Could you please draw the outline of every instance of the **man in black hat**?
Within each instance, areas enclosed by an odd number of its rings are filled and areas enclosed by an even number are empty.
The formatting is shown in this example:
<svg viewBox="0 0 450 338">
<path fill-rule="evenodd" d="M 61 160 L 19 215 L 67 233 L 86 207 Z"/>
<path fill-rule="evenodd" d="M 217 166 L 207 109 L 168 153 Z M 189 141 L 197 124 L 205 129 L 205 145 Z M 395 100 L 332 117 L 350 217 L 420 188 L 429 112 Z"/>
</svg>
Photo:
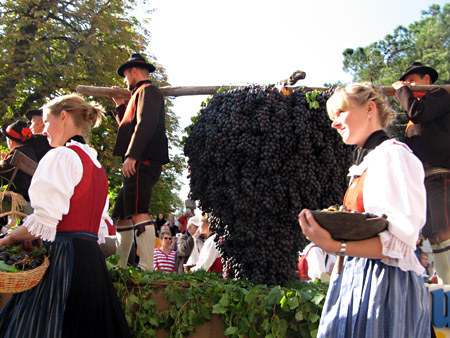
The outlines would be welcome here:
<svg viewBox="0 0 450 338">
<path fill-rule="evenodd" d="M 155 242 L 154 224 L 149 220 L 149 206 L 153 187 L 160 176 L 163 165 L 169 162 L 165 122 L 165 109 L 164 98 L 160 90 L 152 84 L 148 75 L 155 70 L 154 66 L 146 61 L 140 54 L 132 54 L 127 61 L 117 69 L 117 74 L 124 77 L 124 81 L 131 92 L 131 98 L 126 106 L 122 98 L 113 98 L 116 104 L 114 115 L 119 125 L 116 141 L 113 154 L 123 158 L 123 182 L 112 213 L 112 217 L 117 219 L 118 252 L 121 257 L 119 265 L 126 265 L 133 239 L 133 228 L 136 232 L 136 240 L 139 251 L 139 267 L 144 270 L 153 271 L 153 254 Z"/>
<path fill-rule="evenodd" d="M 438 79 L 438 73 L 433 68 L 425 66 L 418 62 L 413 62 L 406 70 L 399 80 L 392 85 L 396 91 L 396 96 L 406 111 L 409 121 L 405 134 L 405 141 L 424 165 L 425 173 L 425 184 L 427 192 L 427 220 L 423 230 L 423 236 L 429 240 L 433 250 L 436 269 L 439 276 L 445 284 L 450 284 L 450 93 L 442 88 L 434 88 L 425 93 L 413 93 L 409 87 L 416 85 L 430 85 Z"/>
<path fill-rule="evenodd" d="M 43 122 L 43 112 L 41 108 L 27 111 L 24 115 L 31 121 L 30 128 L 33 135 L 31 142 L 30 140 L 30 145 L 34 151 L 38 161 L 52 148 L 50 145 L 46 136 L 42 135 L 45 126 Z"/>
</svg>

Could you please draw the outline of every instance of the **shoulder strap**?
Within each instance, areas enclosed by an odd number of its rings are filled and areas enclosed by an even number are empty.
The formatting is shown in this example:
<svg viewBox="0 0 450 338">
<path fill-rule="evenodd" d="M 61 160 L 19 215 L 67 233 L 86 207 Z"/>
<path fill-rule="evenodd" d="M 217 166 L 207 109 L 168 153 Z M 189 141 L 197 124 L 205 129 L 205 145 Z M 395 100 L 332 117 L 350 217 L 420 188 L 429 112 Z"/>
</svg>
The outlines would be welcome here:
<svg viewBox="0 0 450 338">
<path fill-rule="evenodd" d="M 308 255 L 310 250 L 315 247 L 317 246 L 315 245 L 314 245 L 310 247 L 305 255 L 306 257 Z"/>
<path fill-rule="evenodd" d="M 143 89 L 149 85 L 151 84 L 149 83 L 145 83 L 138 87 L 137 89 L 133 94 L 130 100 L 127 105 L 127 107 L 121 122 L 119 126 L 121 126 L 125 123 L 131 121 L 133 117 L 136 105 L 136 99 L 138 95 Z"/>
</svg>

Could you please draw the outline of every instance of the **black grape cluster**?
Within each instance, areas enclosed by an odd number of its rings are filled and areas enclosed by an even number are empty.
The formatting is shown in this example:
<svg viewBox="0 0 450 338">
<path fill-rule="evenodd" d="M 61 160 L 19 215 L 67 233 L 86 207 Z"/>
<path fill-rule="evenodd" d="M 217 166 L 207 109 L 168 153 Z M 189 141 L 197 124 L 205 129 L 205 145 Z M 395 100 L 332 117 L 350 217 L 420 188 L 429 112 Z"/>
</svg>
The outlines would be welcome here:
<svg viewBox="0 0 450 338">
<path fill-rule="evenodd" d="M 320 105 L 319 109 L 309 109 L 305 91 L 293 90 L 289 95 L 273 87 L 249 86 L 244 88 L 216 94 L 201 111 L 197 123 L 191 127 L 191 133 L 186 141 L 184 150 L 190 169 L 190 190 L 191 198 L 199 201 L 201 210 L 211 214 L 211 228 L 217 232 L 218 247 L 221 252 L 225 275 L 231 278 L 243 279 L 271 285 L 282 285 L 294 276 L 299 252 L 308 242 L 301 232 L 298 222 L 298 214 L 304 208 L 319 209 L 341 202 L 347 185 L 346 176 L 351 160 L 351 148 L 343 144 L 337 132 L 331 128 L 331 122 L 326 112 L 325 105 L 330 93 L 321 93 L 315 98 Z"/>
<path fill-rule="evenodd" d="M 8 272 L 26 271 L 37 268 L 39 266 L 44 262 L 44 255 L 47 249 L 43 248 L 35 248 L 32 250 L 24 250 L 20 244 L 13 246 L 13 245 L 0 248 L 0 271 L 10 271 Z M 11 268 L 16 269 L 11 271 Z"/>
</svg>

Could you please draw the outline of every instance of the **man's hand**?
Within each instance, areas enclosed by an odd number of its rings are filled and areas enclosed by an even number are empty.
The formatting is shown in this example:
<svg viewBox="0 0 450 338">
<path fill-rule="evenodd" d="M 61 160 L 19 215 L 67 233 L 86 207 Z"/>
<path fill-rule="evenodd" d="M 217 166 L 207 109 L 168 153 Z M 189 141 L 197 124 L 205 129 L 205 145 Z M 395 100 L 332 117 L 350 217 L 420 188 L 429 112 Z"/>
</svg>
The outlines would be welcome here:
<svg viewBox="0 0 450 338">
<path fill-rule="evenodd" d="M 120 105 L 124 104 L 124 99 L 119 97 L 119 98 L 114 97 L 112 98 L 116 105 L 116 106 L 120 106 Z M 117 86 L 112 86 L 111 88 L 117 89 L 122 87 Z"/>
<path fill-rule="evenodd" d="M 191 235 L 196 239 L 198 239 L 201 235 L 202 234 L 201 231 L 201 227 L 197 227 L 197 229 L 194 234 Z"/>
<path fill-rule="evenodd" d="M 395 90 L 397 90 L 402 87 L 405 86 L 409 87 L 410 89 L 410 84 L 409 82 L 401 81 L 397 81 L 393 83 L 392 86 Z"/>
<path fill-rule="evenodd" d="M 136 173 L 136 159 L 135 159 L 131 157 L 127 157 L 123 164 L 123 173 L 124 177 L 130 177 Z"/>
</svg>

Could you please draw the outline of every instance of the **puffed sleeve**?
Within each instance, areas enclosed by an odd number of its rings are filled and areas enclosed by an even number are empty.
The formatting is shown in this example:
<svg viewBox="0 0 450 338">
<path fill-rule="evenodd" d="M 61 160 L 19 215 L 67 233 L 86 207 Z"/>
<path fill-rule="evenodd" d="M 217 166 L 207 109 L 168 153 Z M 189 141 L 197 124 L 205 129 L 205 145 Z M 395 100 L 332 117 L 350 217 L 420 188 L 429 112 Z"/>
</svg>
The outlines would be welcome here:
<svg viewBox="0 0 450 338">
<path fill-rule="evenodd" d="M 307 255 L 308 269 L 308 275 L 313 282 L 316 278 L 320 278 L 320 276 L 323 272 L 327 272 L 325 266 L 325 254 L 322 249 L 316 246 L 311 249 Z"/>
<path fill-rule="evenodd" d="M 383 147 L 384 151 L 378 152 L 377 158 L 372 158 L 367 170 L 363 193 L 364 197 L 364 206 L 366 211 L 377 214 L 387 214 L 389 223 L 388 230 L 379 234 L 383 248 L 383 254 L 392 258 L 386 260 L 386 264 L 398 266 L 403 270 L 414 270 L 419 273 L 420 267 L 417 263 L 417 259 L 414 253 L 420 230 L 426 222 L 426 193 L 424 183 L 424 171 L 420 160 L 403 144 L 394 142 Z"/>
<path fill-rule="evenodd" d="M 205 243 L 201 250 L 198 258 L 198 262 L 196 264 L 191 270 L 192 271 L 198 271 L 202 269 L 207 271 L 212 265 L 216 259 L 220 256 L 220 254 L 216 247 L 216 243 L 213 238 L 210 237 Z M 213 237 L 216 235 L 212 235 Z"/>
<path fill-rule="evenodd" d="M 74 188 L 80 181 L 82 177 L 83 167 L 81 160 L 77 154 L 71 149 L 64 147 L 58 147 L 48 152 L 41 160 L 33 176 L 29 191 L 30 201 L 34 210 L 33 214 L 27 217 L 24 221 L 24 225 L 28 230 L 32 234 L 40 237 L 44 240 L 51 241 L 55 240 L 57 223 L 69 212 L 70 200 L 74 192 Z"/>
</svg>

